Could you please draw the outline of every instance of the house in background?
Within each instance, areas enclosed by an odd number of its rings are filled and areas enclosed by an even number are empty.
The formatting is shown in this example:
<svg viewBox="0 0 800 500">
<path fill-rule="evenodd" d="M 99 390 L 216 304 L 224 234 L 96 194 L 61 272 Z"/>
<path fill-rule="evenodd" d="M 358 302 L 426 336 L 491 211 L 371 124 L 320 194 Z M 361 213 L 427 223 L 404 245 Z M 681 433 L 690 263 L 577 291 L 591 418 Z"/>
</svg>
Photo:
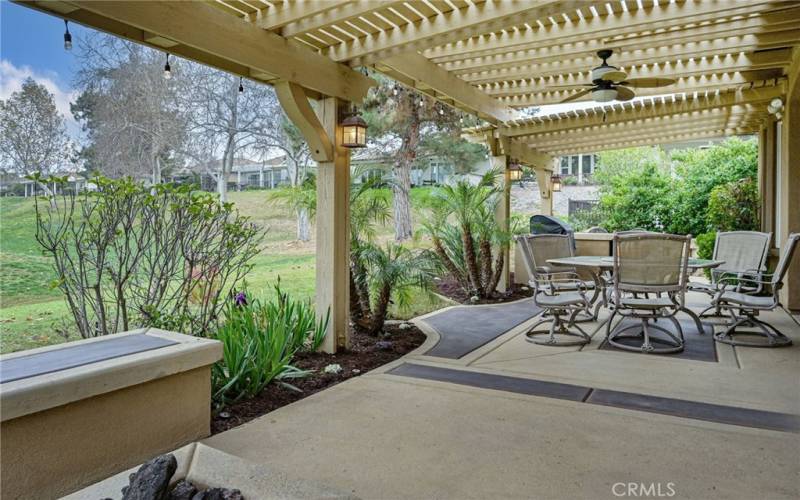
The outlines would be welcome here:
<svg viewBox="0 0 800 500">
<path fill-rule="evenodd" d="M 239 191 L 251 189 L 271 189 L 290 184 L 290 178 L 285 156 L 279 156 L 263 161 L 256 161 L 244 158 L 235 159 L 232 170 L 227 176 L 228 189 L 232 191 Z M 217 178 L 220 167 L 221 160 L 217 159 L 205 163 L 186 166 L 179 169 L 170 176 L 170 181 L 181 184 L 186 183 L 194 183 L 204 190 L 214 192 L 217 188 Z"/>
<path fill-rule="evenodd" d="M 425 156 L 416 158 L 411 171 L 411 180 L 412 186 L 428 186 L 439 185 L 447 182 L 455 175 L 455 168 L 452 162 L 446 159 L 435 156 Z M 358 183 L 364 182 L 368 179 L 376 177 L 384 177 L 390 174 L 394 161 L 391 157 L 371 156 L 367 153 L 350 161 L 354 172 L 353 177 L 353 182 Z"/>
<path fill-rule="evenodd" d="M 5 196 L 20 196 L 27 197 L 46 194 L 39 184 L 24 177 L 15 174 L 7 173 L 0 173 L 0 195 Z M 72 172 L 64 171 L 51 174 L 56 177 L 63 177 L 67 179 L 66 185 L 62 187 L 57 184 L 48 185 L 49 189 L 54 193 L 58 193 L 63 189 L 71 190 L 77 192 L 88 190 L 93 191 L 97 189 L 97 186 L 77 172 Z"/>
</svg>

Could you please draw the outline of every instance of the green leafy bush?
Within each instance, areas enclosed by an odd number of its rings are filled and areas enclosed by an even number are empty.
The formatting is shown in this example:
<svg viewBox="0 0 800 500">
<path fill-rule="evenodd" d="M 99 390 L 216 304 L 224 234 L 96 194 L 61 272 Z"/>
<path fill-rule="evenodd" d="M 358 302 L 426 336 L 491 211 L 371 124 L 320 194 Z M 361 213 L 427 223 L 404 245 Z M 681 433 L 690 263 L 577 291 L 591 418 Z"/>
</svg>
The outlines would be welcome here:
<svg viewBox="0 0 800 500">
<path fill-rule="evenodd" d="M 223 297 L 240 283 L 252 266 L 252 258 L 258 253 L 263 232 L 235 210 L 231 203 L 221 203 L 215 195 L 193 191 L 190 186 L 172 186 L 164 184 L 148 187 L 128 179 L 93 178 L 97 191 L 77 194 L 64 189 L 44 202 L 36 197 L 36 238 L 46 254 L 52 257 L 57 279 L 56 286 L 63 291 L 78 330 L 83 338 L 115 333 L 145 326 L 166 326 L 188 334 L 205 335 L 213 331 L 224 304 Z M 37 178 L 37 182 L 66 184 L 66 178 Z"/>
<path fill-rule="evenodd" d="M 223 343 L 223 358 L 212 367 L 213 398 L 218 405 L 230 404 L 239 400 L 256 396 L 273 380 L 278 380 L 291 387 L 287 380 L 308 375 L 305 371 L 299 370 L 291 365 L 292 358 L 300 349 L 317 350 L 324 339 L 329 319 L 329 311 L 324 320 L 317 320 L 313 306 L 309 301 L 291 299 L 289 295 L 281 290 L 279 282 L 275 287 L 276 295 L 266 303 L 256 299 L 249 300 L 243 292 L 227 303 L 224 313 L 224 319 L 214 337 Z"/>
<path fill-rule="evenodd" d="M 759 196 L 757 184 L 753 179 L 748 178 L 728 183 L 716 187 L 712 190 L 709 198 L 707 218 L 709 225 L 720 231 L 749 230 L 756 230 L 760 229 L 759 214 Z"/>
<path fill-rule="evenodd" d="M 665 219 L 665 229 L 670 233 L 699 235 L 713 228 L 709 225 L 708 211 L 711 192 L 718 186 L 744 179 L 757 179 L 758 147 L 756 140 L 744 140 L 732 138 L 707 149 L 690 149 L 672 152 L 671 158 L 674 165 L 674 180 L 668 201 L 670 214 Z"/>
<path fill-rule="evenodd" d="M 663 221 L 668 208 L 667 199 L 673 187 L 670 180 L 668 165 L 665 154 L 658 148 L 634 148 L 600 153 L 598 167 L 595 173 L 595 178 L 599 184 L 600 196 L 597 213 L 591 214 L 593 225 L 602 220 L 602 226 L 611 232 L 638 228 L 653 230 L 660 230 L 659 223 Z"/>
</svg>

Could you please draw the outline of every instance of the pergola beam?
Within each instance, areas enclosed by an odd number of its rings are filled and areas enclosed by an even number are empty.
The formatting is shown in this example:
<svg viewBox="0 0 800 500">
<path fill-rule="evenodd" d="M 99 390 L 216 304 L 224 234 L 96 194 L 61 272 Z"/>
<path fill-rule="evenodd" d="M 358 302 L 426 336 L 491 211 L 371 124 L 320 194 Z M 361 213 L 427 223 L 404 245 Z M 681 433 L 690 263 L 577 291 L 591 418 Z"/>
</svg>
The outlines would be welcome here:
<svg viewBox="0 0 800 500">
<path fill-rule="evenodd" d="M 518 23 L 519 19 L 523 17 L 536 18 L 557 15 L 566 10 L 574 9 L 584 3 L 578 0 L 559 1 L 549 0 L 506 2 L 490 1 L 479 3 L 469 3 L 463 8 L 450 11 L 373 35 L 329 47 L 325 52 L 332 59 L 338 61 L 347 61 L 354 66 L 368 65 L 391 56 L 406 52 L 411 52 L 469 37 L 478 34 L 496 31 Z"/>
<path fill-rule="evenodd" d="M 649 68 L 670 67 L 687 68 L 683 75 L 724 71 L 732 65 L 741 65 L 745 60 L 766 61 L 753 63 L 749 67 L 754 69 L 768 64 L 774 67 L 775 58 L 767 49 L 780 48 L 800 42 L 800 29 L 780 33 L 782 38 L 773 44 L 761 44 L 754 40 L 748 40 L 746 45 L 740 45 L 722 40 L 716 40 L 706 45 L 713 47 L 706 50 L 699 50 L 684 52 L 680 48 L 676 48 L 677 56 L 669 51 L 672 47 L 665 47 L 658 52 L 658 56 L 651 57 L 643 54 L 615 64 L 626 71 L 630 78 L 641 77 L 636 73 L 652 71 Z M 586 78 L 582 83 L 590 82 L 589 71 L 599 63 L 595 56 L 573 60 L 557 61 L 540 64 L 515 66 L 510 68 L 493 69 L 482 72 L 459 75 L 461 79 L 473 84 L 524 79 L 534 75 L 541 77 L 567 75 L 578 73 L 585 74 Z M 765 52 L 753 52 L 757 50 L 765 50 Z"/>
<path fill-rule="evenodd" d="M 527 48 L 532 48 L 532 44 L 551 45 L 566 40 L 572 43 L 583 41 L 591 41 L 599 46 L 609 45 L 613 46 L 614 39 L 609 34 L 617 37 L 652 30 L 666 30 L 673 26 L 689 23 L 712 22 L 721 18 L 748 14 L 797 6 L 790 1 L 780 2 L 729 2 L 723 1 L 672 3 L 664 2 L 657 6 L 651 5 L 642 9 L 636 9 L 631 12 L 617 12 L 613 16 L 605 14 L 573 23 L 562 22 L 541 27 L 531 21 L 525 29 L 518 29 L 471 38 L 466 37 L 459 41 L 426 50 L 423 55 L 437 62 L 444 62 L 448 56 L 461 56 L 468 54 L 479 56 L 495 50 L 512 51 L 523 45 Z M 483 33 L 491 33 L 488 29 Z"/>
<path fill-rule="evenodd" d="M 572 135 L 567 137 L 551 138 L 545 139 L 540 137 L 527 139 L 524 143 L 533 145 L 541 151 L 551 151 L 559 148 L 597 144 L 599 142 L 610 142 L 614 143 L 628 140 L 633 141 L 655 137 L 661 137 L 670 135 L 708 130 L 736 130 L 740 133 L 751 133 L 758 130 L 765 116 L 759 117 L 752 116 L 733 120 L 715 120 L 703 122 L 677 123 L 657 127 L 639 128 L 634 132 L 629 129 L 620 131 L 590 134 Z"/>
<path fill-rule="evenodd" d="M 437 93 L 449 97 L 461 105 L 457 106 L 473 112 L 493 123 L 502 122 L 519 118 L 518 113 L 503 103 L 486 95 L 445 71 L 422 56 L 415 53 L 411 53 L 392 57 L 383 61 L 377 66 L 379 70 L 413 86 L 413 82 L 424 81 L 425 85 Z"/>
<path fill-rule="evenodd" d="M 678 38 L 671 40 L 665 40 L 651 46 L 644 46 L 631 42 L 621 50 L 617 47 L 609 62 L 616 66 L 625 68 L 634 65 L 657 63 L 677 60 L 683 57 L 708 57 L 718 54 L 726 54 L 783 47 L 796 43 L 800 38 L 800 29 L 785 29 L 780 31 L 753 33 L 731 33 L 724 37 L 689 40 Z M 580 71 L 599 65 L 600 61 L 593 50 L 565 50 L 562 46 L 544 48 L 533 53 L 527 52 L 517 52 L 455 64 L 444 65 L 445 68 L 457 75 L 476 75 L 488 71 L 522 67 L 542 67 L 542 71 L 547 71 L 547 64 L 562 62 L 561 72 L 572 72 L 574 68 Z M 791 27 L 800 26 L 800 15 L 796 15 Z"/>
<path fill-rule="evenodd" d="M 763 116 L 766 110 L 749 109 L 742 107 L 698 112 L 694 112 L 640 119 L 600 125 L 593 125 L 540 133 L 527 136 L 521 140 L 537 144 L 561 141 L 576 140 L 585 137 L 601 137 L 611 134 L 625 134 L 632 136 L 641 131 L 645 131 L 651 128 L 667 128 L 673 126 L 691 126 L 695 124 L 725 123 Z"/>
<path fill-rule="evenodd" d="M 273 30 L 314 15 L 331 10 L 339 6 L 336 1 L 328 0 L 304 0 L 296 2 L 284 2 L 280 8 L 272 7 L 265 9 L 261 9 L 261 13 L 267 12 L 258 17 L 257 24 L 261 29 Z"/>
<path fill-rule="evenodd" d="M 606 141 L 602 141 L 592 144 L 588 144 L 577 146 L 576 145 L 550 151 L 550 153 L 556 156 L 562 156 L 575 154 L 590 153 L 602 151 L 635 147 L 678 143 L 692 140 L 723 137 L 734 135 L 749 135 L 755 132 L 751 130 L 741 132 L 737 130 L 728 130 L 724 129 L 716 130 L 707 130 L 669 135 L 663 135 L 633 140 L 623 140 L 614 142 Z"/>
<path fill-rule="evenodd" d="M 517 137 L 555 130 L 573 129 L 577 127 L 629 121 L 636 119 L 692 112 L 700 112 L 758 102 L 764 102 L 784 94 L 784 85 L 777 86 L 733 92 L 717 95 L 686 98 L 675 96 L 668 102 L 664 100 L 654 101 L 632 102 L 576 111 L 543 117 L 535 117 L 522 123 L 507 124 L 500 128 L 500 134 Z"/>
<path fill-rule="evenodd" d="M 670 86 L 654 88 L 635 88 L 636 97 L 648 97 L 675 93 L 691 95 L 695 93 L 702 94 L 708 92 L 712 93 L 718 90 L 729 90 L 740 88 L 764 86 L 765 81 L 755 81 L 749 77 L 740 73 L 721 75 L 706 75 L 678 78 L 675 84 Z M 526 107 L 560 103 L 564 99 L 575 93 L 577 90 L 564 90 L 562 91 L 549 91 L 502 97 L 498 97 L 499 101 L 511 107 Z M 592 95 L 588 94 L 572 102 L 583 102 L 592 100 Z M 784 81 L 786 77 L 782 77 L 775 80 Z"/>
<path fill-rule="evenodd" d="M 340 23 L 352 18 L 368 13 L 376 8 L 376 4 L 375 0 L 358 0 L 336 4 L 330 0 L 321 0 L 322 3 L 327 3 L 330 8 L 288 23 L 280 30 L 280 34 L 286 38 L 296 36 L 335 24 Z M 383 1 L 378 5 L 384 9 L 403 3 L 400 1 Z"/>
<path fill-rule="evenodd" d="M 100 29 L 130 40 L 147 43 L 144 32 L 177 42 L 180 46 L 170 47 L 171 52 L 247 77 L 254 71 L 272 76 L 274 80 L 288 80 L 323 94 L 357 102 L 364 98 L 369 88 L 376 84 L 373 80 L 346 66 L 332 61 L 236 17 L 226 13 L 208 4 L 191 2 L 129 1 L 124 2 L 76 0 L 69 3 L 80 9 L 59 16 Z M 20 2 L 36 9 L 48 11 L 47 2 Z"/>
</svg>

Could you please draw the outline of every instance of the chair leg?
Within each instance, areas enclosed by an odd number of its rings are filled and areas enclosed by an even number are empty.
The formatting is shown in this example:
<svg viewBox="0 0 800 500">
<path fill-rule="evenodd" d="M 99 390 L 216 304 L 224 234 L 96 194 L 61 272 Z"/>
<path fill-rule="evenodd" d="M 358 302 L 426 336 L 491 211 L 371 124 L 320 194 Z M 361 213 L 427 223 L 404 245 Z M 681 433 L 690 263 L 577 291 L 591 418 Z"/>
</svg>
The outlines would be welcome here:
<svg viewBox="0 0 800 500">
<path fill-rule="evenodd" d="M 639 352 L 649 354 L 668 354 L 680 352 L 684 350 L 684 340 L 682 329 L 676 319 L 672 316 L 667 316 L 672 322 L 676 329 L 677 336 L 664 327 L 649 323 L 648 319 L 656 319 L 649 317 L 640 317 L 641 324 L 636 324 L 625 327 L 615 332 L 609 327 L 607 334 L 607 340 L 609 344 L 619 349 L 634 352 Z M 632 345 L 621 342 L 621 339 L 631 339 L 642 338 L 642 343 L 638 345 Z M 653 330 L 663 333 L 668 338 L 656 337 L 652 335 Z M 625 334 L 628 330 L 640 329 L 638 334 Z"/>
<path fill-rule="evenodd" d="M 716 341 L 736 346 L 755 347 L 783 347 L 792 345 L 792 340 L 784 335 L 772 325 L 759 319 L 753 314 L 744 313 L 744 316 L 736 317 L 731 311 L 731 315 L 734 320 L 725 330 L 714 335 Z M 733 338 L 735 334 L 746 335 L 753 335 L 765 338 L 765 340 L 759 341 L 750 341 Z M 754 327 L 759 329 L 756 331 L 751 330 L 745 331 L 736 331 L 741 327 Z"/>
<path fill-rule="evenodd" d="M 526 340 L 533 343 L 541 345 L 558 346 L 575 346 L 588 344 L 591 340 L 590 336 L 574 322 L 575 317 L 580 310 L 573 311 L 566 324 L 562 318 L 562 314 L 563 310 L 552 310 L 552 316 L 548 319 L 541 320 L 533 325 L 526 333 Z M 545 323 L 550 323 L 548 330 L 536 328 Z M 556 336 L 578 337 L 574 340 L 564 339 L 560 339 Z"/>
</svg>

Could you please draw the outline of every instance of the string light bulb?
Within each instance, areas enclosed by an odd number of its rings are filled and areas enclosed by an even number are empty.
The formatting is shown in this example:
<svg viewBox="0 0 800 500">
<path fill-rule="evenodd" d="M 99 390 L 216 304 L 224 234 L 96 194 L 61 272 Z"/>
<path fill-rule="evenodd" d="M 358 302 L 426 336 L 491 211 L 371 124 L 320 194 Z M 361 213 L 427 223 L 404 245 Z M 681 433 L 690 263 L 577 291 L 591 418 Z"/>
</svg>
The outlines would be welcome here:
<svg viewBox="0 0 800 500">
<path fill-rule="evenodd" d="M 442 107 L 440 107 L 439 110 L 439 115 L 442 116 L 445 114 L 444 108 Z"/>
<path fill-rule="evenodd" d="M 241 76 L 240 79 L 239 84 L 238 91 L 240 94 L 244 92 L 243 82 L 243 78 Z"/>
<path fill-rule="evenodd" d="M 392 92 L 393 94 L 393 96 L 397 96 L 399 93 L 399 89 L 397 85 L 395 85 Z"/>
<path fill-rule="evenodd" d="M 171 79 L 172 76 L 171 71 L 171 67 L 169 63 L 169 59 L 170 55 L 168 52 L 166 55 L 166 61 L 164 67 L 163 77 L 167 80 Z"/>
<path fill-rule="evenodd" d="M 64 42 L 64 49 L 68 51 L 72 50 L 72 37 L 69 31 L 68 24 L 68 20 L 64 20 L 65 25 Z"/>
<path fill-rule="evenodd" d="M 419 105 L 420 107 L 424 107 L 425 103 L 423 98 L 421 97 L 419 101 Z"/>
</svg>

